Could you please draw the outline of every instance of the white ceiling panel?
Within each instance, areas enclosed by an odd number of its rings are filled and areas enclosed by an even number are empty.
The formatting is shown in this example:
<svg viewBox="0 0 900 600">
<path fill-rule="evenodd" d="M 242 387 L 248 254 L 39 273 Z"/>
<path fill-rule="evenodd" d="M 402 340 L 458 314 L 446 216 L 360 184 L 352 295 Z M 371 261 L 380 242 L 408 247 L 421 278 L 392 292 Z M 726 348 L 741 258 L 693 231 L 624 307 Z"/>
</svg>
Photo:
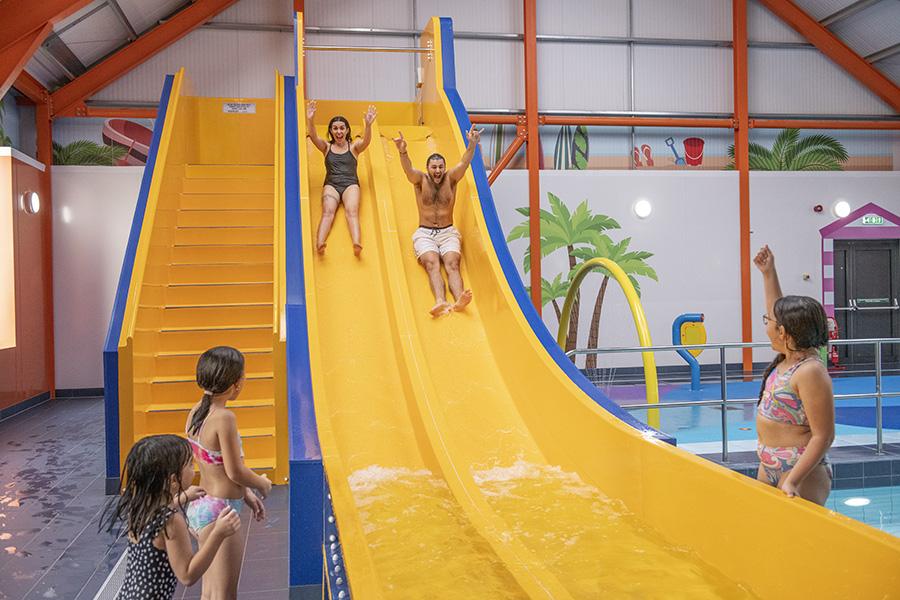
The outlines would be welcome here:
<svg viewBox="0 0 900 600">
<path fill-rule="evenodd" d="M 821 20 L 843 9 L 856 2 L 856 0 L 794 0 L 795 3 L 812 17 L 818 20 Z"/>
<path fill-rule="evenodd" d="M 106 0 L 96 0 L 74 13 L 65 19 L 57 22 L 54 28 L 54 31 L 59 31 L 67 27 L 72 23 L 80 20 L 90 13 L 106 5 Z"/>
<path fill-rule="evenodd" d="M 668 0 L 633 0 L 634 35 L 638 37 L 692 39 L 730 40 L 732 36 L 731 0 L 679 0 L 675 2 Z"/>
<path fill-rule="evenodd" d="M 495 0 L 488 2 L 481 0 L 414 0 L 416 4 L 416 15 L 417 23 L 416 28 L 422 29 L 431 16 L 449 17 L 453 19 L 454 30 L 463 31 L 511 33 L 523 33 L 523 2 L 519 0 Z"/>
<path fill-rule="evenodd" d="M 628 63 L 628 46 L 624 44 L 584 44 L 543 42 L 538 45 L 537 54 L 539 81 L 538 99 L 540 110 L 571 110 L 584 111 L 629 110 L 630 81 Z"/>
<path fill-rule="evenodd" d="M 127 42 L 129 33 L 112 9 L 108 5 L 86 19 L 60 33 L 59 37 L 85 66 L 89 66 Z"/>
<path fill-rule="evenodd" d="M 830 29 L 849 46 L 860 55 L 865 56 L 884 49 L 900 42 L 900 1 L 894 0 L 884 0 L 834 24 Z"/>
<path fill-rule="evenodd" d="M 408 29 L 412 26 L 412 0 L 381 0 L 374 2 L 367 0 L 314 0 L 305 3 L 305 21 L 307 26 L 326 27 L 348 27 Z"/>
<path fill-rule="evenodd" d="M 215 22 L 282 25 L 292 26 L 293 21 L 293 0 L 241 0 L 211 19 Z M 306 2 L 306 12 L 311 13 L 320 2 Z M 328 4 L 346 4 L 346 2 L 331 2 Z"/>
<path fill-rule="evenodd" d="M 748 37 L 750 41 L 779 42 L 806 42 L 805 38 L 798 33 L 778 17 L 772 13 L 757 0 L 749 0 L 748 5 Z"/>
<path fill-rule="evenodd" d="M 536 6 L 537 33 L 553 35 L 614 36 L 623 37 L 628 35 L 628 0 L 568 0 L 564 3 L 557 0 L 538 0 Z"/>
<path fill-rule="evenodd" d="M 118 0 L 119 5 L 132 26 L 139 34 L 147 31 L 157 25 L 159 21 L 168 17 L 185 5 L 189 4 L 189 0 L 155 0 L 151 2 L 144 0 Z"/>
</svg>

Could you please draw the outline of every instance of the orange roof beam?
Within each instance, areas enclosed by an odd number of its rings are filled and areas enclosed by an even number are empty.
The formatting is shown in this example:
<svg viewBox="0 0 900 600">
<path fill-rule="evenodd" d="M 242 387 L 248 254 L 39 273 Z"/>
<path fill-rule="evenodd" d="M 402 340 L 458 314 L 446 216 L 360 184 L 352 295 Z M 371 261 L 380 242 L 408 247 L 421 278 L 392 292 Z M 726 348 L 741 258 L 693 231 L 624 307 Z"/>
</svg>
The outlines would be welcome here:
<svg viewBox="0 0 900 600">
<path fill-rule="evenodd" d="M 42 27 L 28 34 L 5 49 L 0 53 L 0 99 L 4 96 L 22 72 L 25 66 L 46 37 L 52 30 L 52 26 L 48 23 Z"/>
<path fill-rule="evenodd" d="M 164 23 L 156 27 L 53 93 L 52 98 L 56 116 L 76 116 L 77 109 L 86 99 L 184 36 L 236 2 L 236 0 L 196 0 L 195 2 Z"/>
<path fill-rule="evenodd" d="M 48 24 L 52 26 L 89 4 L 92 0 L 42 0 L 38 2 L 31 0 L 1 0 L 0 5 L 0 54 L 9 47 L 39 30 Z"/>
<path fill-rule="evenodd" d="M 900 112 L 900 88 L 859 55 L 852 50 L 833 34 L 790 0 L 760 0 L 765 7 L 793 28 L 829 58 L 844 69 L 849 74 L 893 108 L 895 112 Z"/>
<path fill-rule="evenodd" d="M 15 89 L 35 104 L 41 104 L 46 103 L 49 99 L 49 91 L 30 74 L 22 70 L 12 85 Z"/>
</svg>

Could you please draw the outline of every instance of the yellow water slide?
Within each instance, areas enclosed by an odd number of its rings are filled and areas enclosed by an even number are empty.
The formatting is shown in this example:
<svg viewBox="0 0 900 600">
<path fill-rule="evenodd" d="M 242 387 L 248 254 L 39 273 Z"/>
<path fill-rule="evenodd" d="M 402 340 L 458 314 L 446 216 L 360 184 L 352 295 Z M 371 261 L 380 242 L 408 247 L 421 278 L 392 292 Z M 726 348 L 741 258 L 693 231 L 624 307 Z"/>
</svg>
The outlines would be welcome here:
<svg viewBox="0 0 900 600">
<path fill-rule="evenodd" d="M 188 412 L 203 394 L 194 380 L 198 356 L 213 345 L 233 345 L 243 352 L 246 359 L 246 382 L 240 397 L 228 405 L 236 414 L 248 466 L 271 475 L 274 482 L 284 482 L 287 472 L 286 404 L 283 377 L 276 372 L 284 361 L 276 299 L 279 277 L 277 225 L 279 214 L 275 183 L 276 119 L 273 99 L 210 98 L 187 95 L 184 70 L 167 78 L 153 145 L 146 170 L 119 287 L 128 295 L 118 294 L 105 355 L 114 351 L 118 364 L 105 363 L 108 425 L 111 400 L 117 393 L 118 427 L 108 427 L 108 438 L 118 437 L 118 444 L 108 442 L 108 475 L 114 478 L 133 442 L 149 434 L 183 433 Z"/>
<path fill-rule="evenodd" d="M 550 337 L 523 311 L 521 282 L 510 282 L 510 263 L 490 203 L 480 157 L 458 187 L 455 223 L 463 235 L 463 276 L 475 295 L 468 311 L 433 320 L 427 312 L 433 303 L 427 280 L 412 251 L 411 233 L 419 225 L 413 187 L 404 176 L 392 138 L 403 132 L 413 164 L 422 169 L 429 153 L 440 152 L 454 165 L 466 147 L 460 129 L 469 126 L 454 90 L 451 27 L 447 20 L 432 19 L 422 38 L 424 79 L 418 103 L 380 103 L 371 146 L 359 157 L 363 253 L 355 258 L 340 210 L 324 256 L 315 256 L 313 241 L 321 210 L 323 156 L 305 139 L 303 73 L 299 73 L 300 185 L 310 369 L 321 450 L 344 557 L 339 579 L 355 598 L 789 598 L 887 598 L 900 596 L 900 542 L 895 538 L 801 500 L 788 500 L 779 491 L 691 455 L 629 425 L 599 405 L 561 367 L 545 343 Z M 317 101 L 319 136 L 331 115 L 343 114 L 359 134 L 368 102 Z M 325 563 L 333 576 L 336 560 L 326 548 Z"/>
</svg>

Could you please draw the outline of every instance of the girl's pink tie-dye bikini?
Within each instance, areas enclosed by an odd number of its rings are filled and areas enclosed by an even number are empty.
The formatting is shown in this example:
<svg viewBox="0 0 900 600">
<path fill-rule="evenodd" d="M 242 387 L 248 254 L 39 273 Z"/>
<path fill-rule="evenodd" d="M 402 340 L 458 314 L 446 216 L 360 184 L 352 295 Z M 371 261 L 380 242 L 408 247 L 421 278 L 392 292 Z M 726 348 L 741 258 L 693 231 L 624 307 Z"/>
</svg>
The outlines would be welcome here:
<svg viewBox="0 0 900 600">
<path fill-rule="evenodd" d="M 778 373 L 777 368 L 772 370 L 767 380 L 761 400 L 758 405 L 758 414 L 766 419 L 792 425 L 805 425 L 808 421 L 802 401 L 790 385 L 791 377 L 801 364 L 816 357 L 809 357 L 797 362 L 782 373 Z M 757 453 L 770 484 L 777 485 L 782 475 L 794 467 L 807 447 L 772 447 L 758 443 Z M 826 466 L 831 477 L 831 469 L 825 456 L 820 463 Z"/>
<path fill-rule="evenodd" d="M 190 502 L 186 512 L 189 527 L 197 536 L 204 527 L 215 521 L 226 506 L 231 506 L 238 514 L 243 509 L 244 499 L 236 499 L 220 498 L 207 495 Z M 198 434 L 196 439 L 187 436 L 195 458 L 199 463 L 217 466 L 224 466 L 223 452 L 208 449 L 201 444 L 199 440 L 205 421 Z M 240 455 L 243 459 L 243 451 Z"/>
</svg>

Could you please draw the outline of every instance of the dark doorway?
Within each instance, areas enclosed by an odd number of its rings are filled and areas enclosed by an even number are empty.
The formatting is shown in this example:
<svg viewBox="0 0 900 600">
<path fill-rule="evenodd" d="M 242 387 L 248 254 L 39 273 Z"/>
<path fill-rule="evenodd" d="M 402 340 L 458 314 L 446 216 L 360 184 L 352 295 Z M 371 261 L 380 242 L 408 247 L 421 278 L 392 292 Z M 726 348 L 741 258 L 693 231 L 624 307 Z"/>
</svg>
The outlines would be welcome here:
<svg viewBox="0 0 900 600">
<path fill-rule="evenodd" d="M 900 245 L 899 240 L 834 240 L 835 315 L 842 339 L 884 338 L 900 337 Z M 855 368 L 872 368 L 875 362 L 875 345 L 839 346 L 839 355 L 842 363 Z M 885 366 L 895 366 L 900 360 L 900 348 L 896 345 L 883 345 L 882 350 L 882 361 Z"/>
</svg>

